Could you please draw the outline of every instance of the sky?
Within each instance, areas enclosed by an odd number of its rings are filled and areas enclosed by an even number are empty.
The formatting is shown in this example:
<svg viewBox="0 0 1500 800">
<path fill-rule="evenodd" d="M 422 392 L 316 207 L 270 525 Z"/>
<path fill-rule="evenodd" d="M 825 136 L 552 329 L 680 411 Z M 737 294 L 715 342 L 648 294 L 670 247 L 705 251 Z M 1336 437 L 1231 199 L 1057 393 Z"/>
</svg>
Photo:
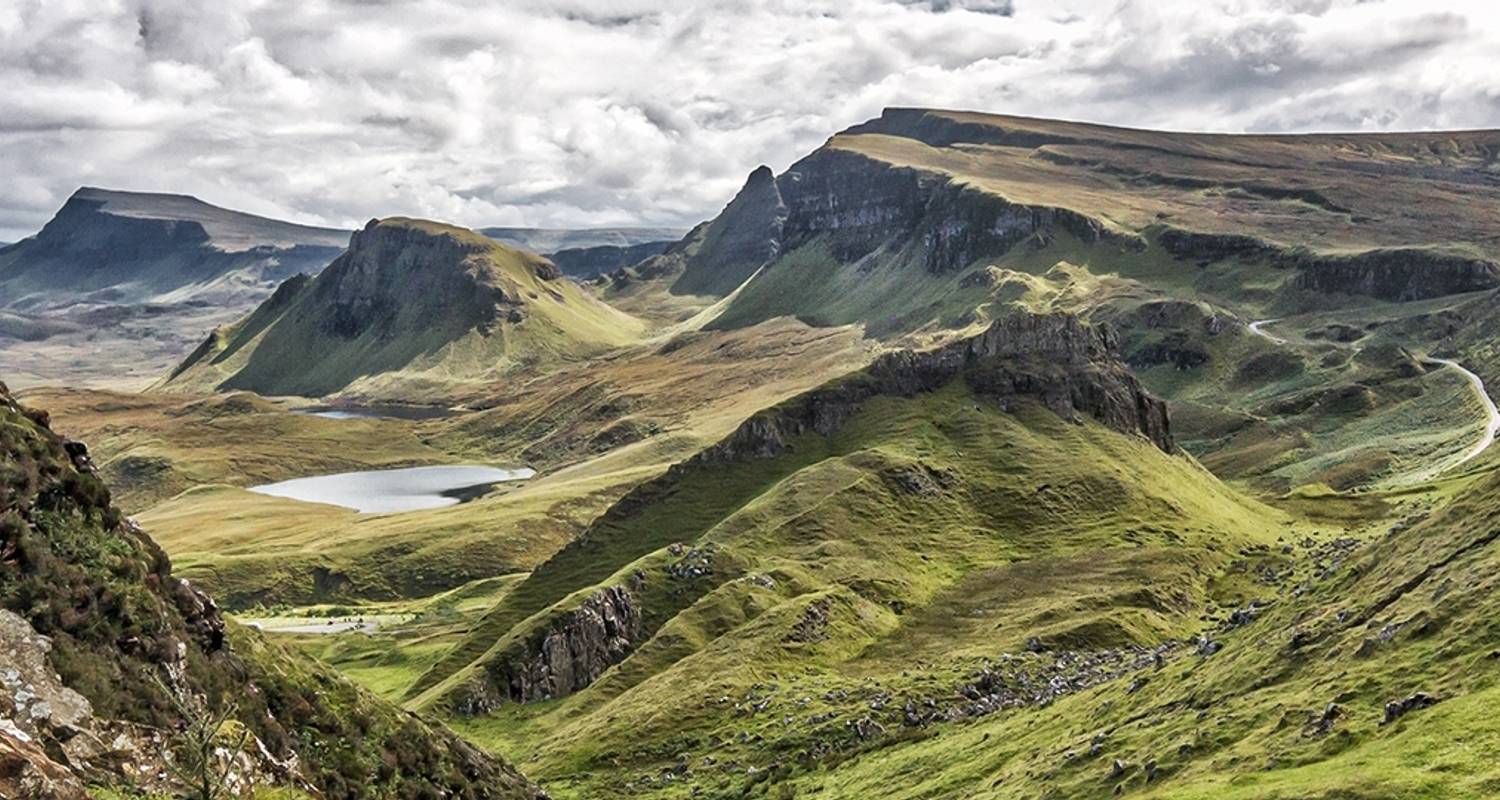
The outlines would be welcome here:
<svg viewBox="0 0 1500 800">
<path fill-rule="evenodd" d="M 690 225 L 715 214 L 759 163 L 780 171 L 839 131 L 897 105 L 969 109 L 1167 129 L 1259 132 L 1344 131 L 1500 127 L 1500 18 L 1486 1 L 1418 0 L 675 0 L 0 0 L 0 242 L 34 233 L 79 185 L 192 194 L 219 205 L 307 223 L 351 227 L 377 216 L 415 215 L 475 226 Z"/>
</svg>

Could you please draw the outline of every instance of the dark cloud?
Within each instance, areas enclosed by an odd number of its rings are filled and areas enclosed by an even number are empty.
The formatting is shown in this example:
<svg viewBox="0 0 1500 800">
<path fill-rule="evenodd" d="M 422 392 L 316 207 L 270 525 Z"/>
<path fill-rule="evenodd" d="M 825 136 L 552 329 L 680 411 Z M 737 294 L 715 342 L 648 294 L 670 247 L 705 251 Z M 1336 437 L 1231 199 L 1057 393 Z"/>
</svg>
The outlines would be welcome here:
<svg viewBox="0 0 1500 800">
<path fill-rule="evenodd" d="M 1500 122 L 1499 21 L 1464 0 L 978 0 L 512 0 L 326 0 L 81 0 L 0 2 L 0 168 L 8 195 L 0 203 L 0 240 L 32 233 L 78 184 L 192 193 L 224 205 L 317 223 L 355 225 L 372 216 L 404 213 L 479 225 L 690 224 L 717 211 L 757 163 L 783 168 L 838 130 L 896 105 L 970 108 L 1151 127 L 1273 131 L 1494 126 Z"/>
</svg>

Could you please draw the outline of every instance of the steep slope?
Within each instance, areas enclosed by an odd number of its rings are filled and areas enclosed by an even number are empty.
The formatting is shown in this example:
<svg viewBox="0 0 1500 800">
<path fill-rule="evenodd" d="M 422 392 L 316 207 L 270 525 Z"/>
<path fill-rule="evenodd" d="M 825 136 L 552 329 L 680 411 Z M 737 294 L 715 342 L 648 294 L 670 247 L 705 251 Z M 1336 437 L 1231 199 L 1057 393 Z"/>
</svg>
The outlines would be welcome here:
<svg viewBox="0 0 1500 800">
<path fill-rule="evenodd" d="M 263 292 L 293 274 L 315 272 L 327 264 L 347 242 L 347 232 L 292 224 L 222 209 L 187 196 L 123 192 L 86 187 L 77 191 L 37 235 L 0 250 L 0 305 L 11 309 L 42 310 L 89 302 L 115 303 L 174 302 L 195 299 L 212 302 L 244 301 L 244 295 Z"/>
<path fill-rule="evenodd" d="M 297 225 L 218 208 L 190 197 L 84 188 L 75 193 L 38 234 L 0 250 L 0 359 L 22 383 L 131 383 L 185 356 L 205 329 L 233 320 L 270 295 L 277 284 L 292 275 L 318 272 L 347 244 L 347 232 Z"/>
<path fill-rule="evenodd" d="M 518 367 L 592 355 L 633 342 L 643 330 L 640 322 L 602 303 L 562 276 L 547 260 L 501 245 L 465 229 L 404 218 L 373 220 L 353 237 L 348 250 L 316 278 L 290 280 L 248 318 L 215 332 L 167 378 L 163 386 L 170 389 L 248 389 L 267 394 L 321 395 L 339 391 L 411 400 L 438 392 L 454 384 L 498 377 Z"/>
<path fill-rule="evenodd" d="M 724 212 L 657 257 L 613 275 L 605 297 L 625 307 L 697 302 L 683 318 L 709 329 L 735 329 L 787 314 L 816 326 L 860 325 L 867 335 L 888 342 L 933 341 L 973 332 L 1013 308 L 1063 310 L 1117 326 L 1127 358 L 1153 390 L 1186 405 L 1181 431 L 1185 447 L 1204 457 L 1213 452 L 1222 475 L 1279 490 L 1319 481 L 1342 487 L 1417 481 L 1473 418 L 1461 390 L 1440 371 L 1429 376 L 1351 356 L 1368 344 L 1405 349 L 1416 361 L 1447 346 L 1437 315 L 1500 288 L 1500 221 L 1489 211 L 1500 198 L 1493 156 L 1500 148 L 1497 131 L 1272 136 L 1171 133 L 941 110 L 889 109 L 879 118 L 844 131 L 779 175 L 758 168 Z M 1311 333 L 1279 344 L 1250 334 L 1248 322 L 1271 317 Z M 1380 334 L 1357 343 L 1330 339 L 1324 328 L 1378 325 Z M 1347 422 L 1350 435 L 1329 436 Z"/>
<path fill-rule="evenodd" d="M 1038 651 L 1090 654 L 1078 667 L 1101 681 L 1193 634 L 1204 608 L 1237 602 L 1241 589 L 1230 568 L 1236 552 L 1269 544 L 1288 529 L 1289 517 L 1229 491 L 1173 447 L 1164 410 L 1119 364 L 1110 335 L 1064 315 L 1018 316 L 998 320 L 984 335 L 930 351 L 893 353 L 859 373 L 766 410 L 715 446 L 629 493 L 576 541 L 511 589 L 459 646 L 411 689 L 414 704 L 458 714 L 453 724 L 501 747 L 537 750 L 536 767 L 564 797 L 627 796 L 648 775 L 671 796 L 755 794 L 833 752 L 828 744 L 900 733 L 888 717 L 945 713 L 905 704 L 912 692 L 954 691 L 995 653 Z"/>
<path fill-rule="evenodd" d="M 428 691 L 434 700 L 445 692 L 470 709 L 503 698 L 509 690 L 481 682 L 466 688 L 453 674 L 468 658 L 491 665 L 506 648 L 492 641 L 515 625 L 525 628 L 546 617 L 525 619 L 675 542 L 691 542 L 803 469 L 831 468 L 830 456 L 854 457 L 854 452 L 828 451 L 849 420 L 880 399 L 946 394 L 973 398 L 974 410 L 987 418 L 990 411 L 1032 405 L 1048 408 L 1054 415 L 1081 420 L 1086 413 L 1114 430 L 1139 434 L 1160 450 L 1173 449 L 1164 408 L 1113 360 L 1110 335 L 1081 324 L 1074 317 L 1017 315 L 998 322 L 982 336 L 918 354 L 904 350 L 879 358 L 870 368 L 803 394 L 751 418 L 718 444 L 634 490 L 604 515 L 577 541 L 539 568 L 478 628 L 471 644 L 461 647 L 413 690 Z M 920 495 L 925 488 L 937 496 L 944 480 L 964 480 L 962 473 L 920 463 L 892 464 L 892 487 L 907 486 Z M 869 442 L 865 455 L 878 461 L 879 444 Z M 429 688 L 446 681 L 451 686 L 433 695 Z M 958 492 L 954 497 L 962 505 L 969 492 Z"/>
<path fill-rule="evenodd" d="M 1257 259 L 1280 271 L 1286 292 L 1407 300 L 1491 288 L 1500 283 L 1500 223 L 1482 210 L 1500 198 L 1500 180 L 1490 168 L 1500 132 L 1292 136 L 1177 134 L 959 112 L 890 109 L 881 117 L 845 131 L 777 177 L 760 168 L 678 267 L 673 292 L 726 295 L 760 266 L 768 269 L 727 307 L 718 324 L 738 325 L 786 312 L 835 324 L 854 321 L 906 331 L 950 311 L 972 311 L 989 297 L 986 283 L 969 270 L 1024 245 L 1035 250 L 1060 240 L 1082 242 L 1115 257 L 1149 255 L 1178 282 L 1195 281 L 1196 263 L 1234 257 Z M 883 303 L 893 270 L 918 286 L 898 309 Z M 796 291 L 814 276 L 820 291 Z M 870 319 L 872 312 L 890 313 L 898 319 Z"/>
<path fill-rule="evenodd" d="M 7 675 L 0 701 L 0 793 L 8 797 L 83 798 L 85 784 L 161 795 L 182 790 L 167 763 L 189 764 L 185 728 L 227 713 L 218 747 L 228 747 L 243 730 L 247 741 L 230 764 L 230 787 L 238 796 L 271 785 L 328 798 L 418 797 L 511 798 L 539 797 L 541 793 L 510 769 L 444 730 L 375 699 L 326 668 L 223 619 L 213 601 L 173 575 L 168 560 L 154 542 L 114 508 L 82 444 L 62 440 L 48 429 L 46 413 L 21 407 L 0 384 L 0 612 L 0 671 Z"/>
</svg>

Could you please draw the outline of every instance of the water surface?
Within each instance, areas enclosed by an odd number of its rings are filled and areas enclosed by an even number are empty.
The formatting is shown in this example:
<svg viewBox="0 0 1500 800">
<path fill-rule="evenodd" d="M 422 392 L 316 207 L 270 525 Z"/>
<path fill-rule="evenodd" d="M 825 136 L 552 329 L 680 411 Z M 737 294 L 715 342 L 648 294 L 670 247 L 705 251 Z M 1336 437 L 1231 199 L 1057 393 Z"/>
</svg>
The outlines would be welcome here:
<svg viewBox="0 0 1500 800">
<path fill-rule="evenodd" d="M 420 420 L 446 418 L 457 414 L 451 409 L 435 406 L 373 405 L 354 405 L 319 406 L 293 409 L 293 413 L 333 419 L 363 419 L 388 418 L 410 420 Z"/>
<path fill-rule="evenodd" d="M 438 508 L 454 505 L 483 495 L 485 488 L 497 483 L 526 479 L 534 475 L 530 468 L 505 469 L 483 466 L 459 465 L 455 466 L 433 466 L 350 472 L 294 479 L 249 488 L 253 492 L 307 502 L 331 504 L 354 509 L 363 513 L 386 513 Z"/>
</svg>

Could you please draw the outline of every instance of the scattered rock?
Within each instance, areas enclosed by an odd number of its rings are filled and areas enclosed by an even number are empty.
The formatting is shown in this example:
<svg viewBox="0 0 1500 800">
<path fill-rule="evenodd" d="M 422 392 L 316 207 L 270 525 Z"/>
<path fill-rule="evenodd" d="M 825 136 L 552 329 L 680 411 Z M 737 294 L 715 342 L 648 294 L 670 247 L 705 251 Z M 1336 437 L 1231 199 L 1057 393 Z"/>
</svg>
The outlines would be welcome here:
<svg viewBox="0 0 1500 800">
<path fill-rule="evenodd" d="M 1382 725 L 1393 723 L 1410 712 L 1429 707 L 1439 702 L 1438 698 L 1424 692 L 1417 692 L 1403 699 L 1389 702 L 1385 705 Z"/>
</svg>

